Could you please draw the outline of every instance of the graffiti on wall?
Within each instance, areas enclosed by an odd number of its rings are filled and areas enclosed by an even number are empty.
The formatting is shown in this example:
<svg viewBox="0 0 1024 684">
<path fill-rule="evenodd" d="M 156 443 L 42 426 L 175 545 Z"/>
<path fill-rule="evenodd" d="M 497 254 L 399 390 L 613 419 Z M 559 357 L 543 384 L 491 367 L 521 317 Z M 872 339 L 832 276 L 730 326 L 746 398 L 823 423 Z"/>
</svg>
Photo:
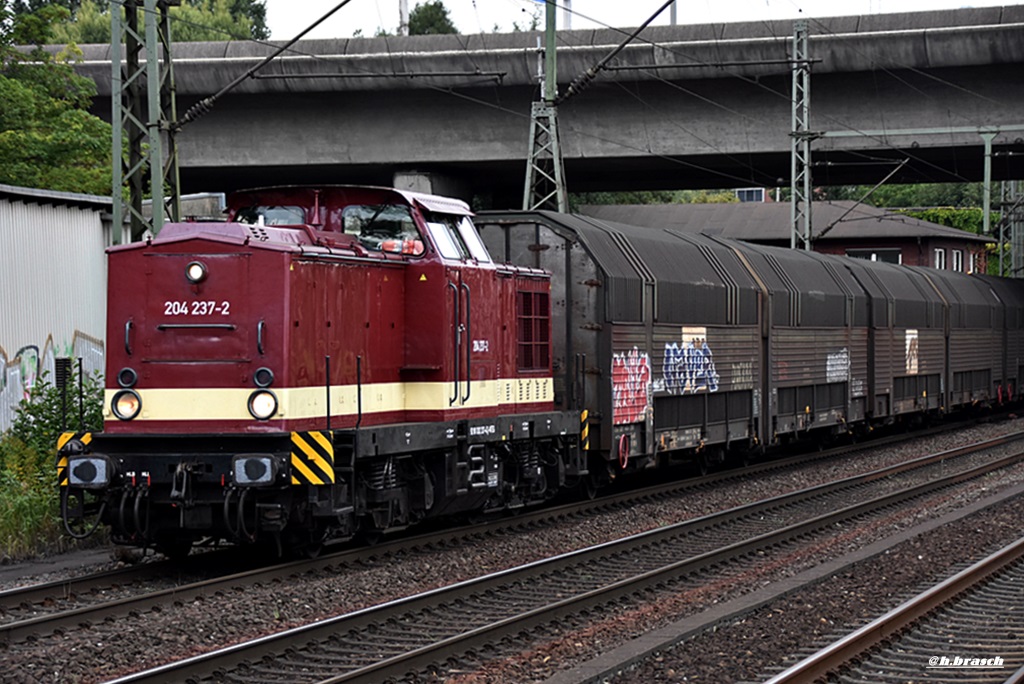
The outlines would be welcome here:
<svg viewBox="0 0 1024 684">
<path fill-rule="evenodd" d="M 837 352 L 828 353 L 826 359 L 826 382 L 831 383 L 836 383 L 847 382 L 850 377 L 850 370 L 851 364 L 849 351 L 846 347 Z"/>
<path fill-rule="evenodd" d="M 636 346 L 630 352 L 621 352 L 613 354 L 612 375 L 613 407 L 613 424 L 618 425 L 644 421 L 651 404 L 651 368 L 648 354 L 640 351 Z"/>
<path fill-rule="evenodd" d="M 749 362 L 740 362 L 731 364 L 732 380 L 733 389 L 741 390 L 742 389 L 754 389 L 754 363 Z"/>
<path fill-rule="evenodd" d="M 713 392 L 718 391 L 720 378 L 715 368 L 713 353 L 707 341 L 706 327 L 682 327 L 681 332 L 681 343 L 672 342 L 665 345 L 665 353 L 663 369 L 664 390 L 672 394 L 695 393 L 702 390 Z"/>
<path fill-rule="evenodd" d="M 104 370 L 104 346 L 103 341 L 76 330 L 70 343 L 58 345 L 53 342 L 52 336 L 48 337 L 41 350 L 38 345 L 26 345 L 17 350 L 13 355 L 9 355 L 4 348 L 0 346 L 0 432 L 9 429 L 13 422 L 15 408 L 25 399 L 44 373 L 49 373 L 51 377 L 55 366 L 54 359 L 60 357 L 82 358 L 83 373 L 87 375 Z"/>
<path fill-rule="evenodd" d="M 919 349 L 919 343 L 918 330 L 914 329 L 907 329 L 905 337 L 905 363 L 906 373 L 913 375 L 918 373 Z"/>
</svg>

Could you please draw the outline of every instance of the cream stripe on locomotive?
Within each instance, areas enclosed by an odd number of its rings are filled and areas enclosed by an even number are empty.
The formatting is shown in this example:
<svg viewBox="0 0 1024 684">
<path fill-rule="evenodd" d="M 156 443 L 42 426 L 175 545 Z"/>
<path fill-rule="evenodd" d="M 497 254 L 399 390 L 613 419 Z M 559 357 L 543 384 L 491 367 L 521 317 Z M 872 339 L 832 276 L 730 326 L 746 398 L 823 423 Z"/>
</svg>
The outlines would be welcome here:
<svg viewBox="0 0 1024 684">
<path fill-rule="evenodd" d="M 360 410 L 365 414 L 398 411 L 432 411 L 469 408 L 486 408 L 551 401 L 553 396 L 553 381 L 551 377 L 473 381 L 469 398 L 463 402 L 467 383 L 459 382 L 459 395 L 454 404 L 450 401 L 455 394 L 455 382 L 417 383 L 384 383 L 363 385 Z M 141 411 L 134 421 L 157 420 L 253 420 L 247 408 L 248 399 L 254 388 L 137 389 L 141 402 Z M 278 412 L 271 418 L 297 420 L 324 416 L 327 408 L 325 387 L 271 388 L 278 400 Z M 356 415 L 359 408 L 357 385 L 331 386 L 331 415 Z M 104 418 L 112 418 L 110 405 L 116 390 L 105 391 Z"/>
</svg>

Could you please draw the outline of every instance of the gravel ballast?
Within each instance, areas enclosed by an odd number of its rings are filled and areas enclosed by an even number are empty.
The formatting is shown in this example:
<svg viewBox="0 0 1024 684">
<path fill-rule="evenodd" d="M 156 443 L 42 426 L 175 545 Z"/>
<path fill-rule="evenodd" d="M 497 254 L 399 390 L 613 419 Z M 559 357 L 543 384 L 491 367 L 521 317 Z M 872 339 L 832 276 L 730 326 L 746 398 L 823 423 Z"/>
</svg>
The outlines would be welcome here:
<svg viewBox="0 0 1024 684">
<path fill-rule="evenodd" d="M 41 637 L 36 642 L 2 647 L 0 655 L 7 664 L 0 682 L 95 682 L 158 665 L 166 660 L 222 647 L 235 642 L 353 610 L 623 536 L 828 481 L 996 435 L 1024 429 L 1024 422 L 1015 420 L 970 429 L 864 453 L 838 463 L 818 464 L 797 472 L 764 476 L 736 485 L 696 492 L 678 500 L 653 502 L 579 521 L 568 521 L 542 529 L 471 541 L 449 549 L 438 549 L 404 557 L 394 557 L 332 574 L 324 573 L 194 601 L 138 616 L 130 616 L 59 635 Z M 553 646 L 535 644 L 505 660 L 483 663 L 480 671 L 450 678 L 454 682 L 534 682 L 611 648 L 638 633 L 679 618 L 681 608 L 660 600 L 658 606 L 625 609 L 552 642 Z M 833 599 L 837 606 L 810 618 L 814 610 L 796 606 L 784 614 L 791 633 L 812 634 L 807 621 L 819 620 L 818 632 L 850 619 L 838 609 L 858 601 Z M 58 569 L 29 562 L 1 569 L 0 581 L 8 585 L 19 583 L 8 571 L 42 582 L 112 564 L 106 560 L 98 564 Z M 821 561 L 811 554 L 798 561 L 783 555 L 776 559 L 780 577 Z M 741 587 L 709 587 L 703 599 L 709 602 L 726 600 Z M 894 527 L 909 527 L 915 520 L 903 518 L 877 525 L 875 536 L 889 535 Z M 863 537 L 841 539 L 829 553 L 838 555 L 867 542 Z M 684 664 L 665 668 L 661 678 L 622 681 L 688 681 L 666 671 L 682 672 L 691 666 Z M 890 583 L 904 577 L 917 577 L 906 557 L 899 557 L 905 568 L 885 575 Z M 916 554 L 931 560 L 925 564 L 933 570 L 956 554 Z M 1010 482 L 995 478 L 980 486 L 976 497 Z M 747 647 L 750 662 L 766 663 L 755 648 Z M 752 665 L 735 674 L 753 678 L 760 668 Z M 769 582 L 777 579 L 769 573 L 744 582 Z M 942 512 L 935 509 L 913 513 L 921 519 Z M 819 609 L 829 603 L 808 599 L 802 603 Z M 699 610 L 701 602 L 688 598 L 685 609 Z M 948 502 L 950 508 L 964 504 L 966 497 Z M 988 534 L 971 537 L 982 547 Z M 993 523 L 993 530 L 1013 526 Z"/>
</svg>

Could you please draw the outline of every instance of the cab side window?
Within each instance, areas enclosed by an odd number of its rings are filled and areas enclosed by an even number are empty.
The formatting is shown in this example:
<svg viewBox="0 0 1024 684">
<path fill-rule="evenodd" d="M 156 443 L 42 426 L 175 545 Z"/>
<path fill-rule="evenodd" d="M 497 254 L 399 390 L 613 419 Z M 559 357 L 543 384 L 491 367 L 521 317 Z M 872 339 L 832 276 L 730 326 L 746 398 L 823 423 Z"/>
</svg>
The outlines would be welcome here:
<svg viewBox="0 0 1024 684">
<path fill-rule="evenodd" d="M 435 212 L 426 212 L 426 220 L 429 231 L 442 256 L 446 258 L 464 260 L 473 259 L 479 262 L 489 263 L 491 259 L 474 226 L 468 216 L 442 214 Z"/>
</svg>

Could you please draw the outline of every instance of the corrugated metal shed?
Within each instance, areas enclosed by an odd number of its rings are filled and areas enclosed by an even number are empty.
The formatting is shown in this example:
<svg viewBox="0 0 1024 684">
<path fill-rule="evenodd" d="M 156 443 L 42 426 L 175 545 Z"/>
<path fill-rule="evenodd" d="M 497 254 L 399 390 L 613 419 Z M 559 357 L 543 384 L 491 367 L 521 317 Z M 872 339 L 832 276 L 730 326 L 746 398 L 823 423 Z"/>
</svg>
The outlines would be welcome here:
<svg viewBox="0 0 1024 684">
<path fill-rule="evenodd" d="M 0 432 L 10 427 L 13 409 L 42 372 L 53 370 L 53 359 L 58 356 L 82 357 L 86 373 L 103 370 L 106 293 L 106 264 L 105 249 L 110 243 L 110 198 L 89 195 L 22 188 L 0 184 L 0 365 Z"/>
</svg>

